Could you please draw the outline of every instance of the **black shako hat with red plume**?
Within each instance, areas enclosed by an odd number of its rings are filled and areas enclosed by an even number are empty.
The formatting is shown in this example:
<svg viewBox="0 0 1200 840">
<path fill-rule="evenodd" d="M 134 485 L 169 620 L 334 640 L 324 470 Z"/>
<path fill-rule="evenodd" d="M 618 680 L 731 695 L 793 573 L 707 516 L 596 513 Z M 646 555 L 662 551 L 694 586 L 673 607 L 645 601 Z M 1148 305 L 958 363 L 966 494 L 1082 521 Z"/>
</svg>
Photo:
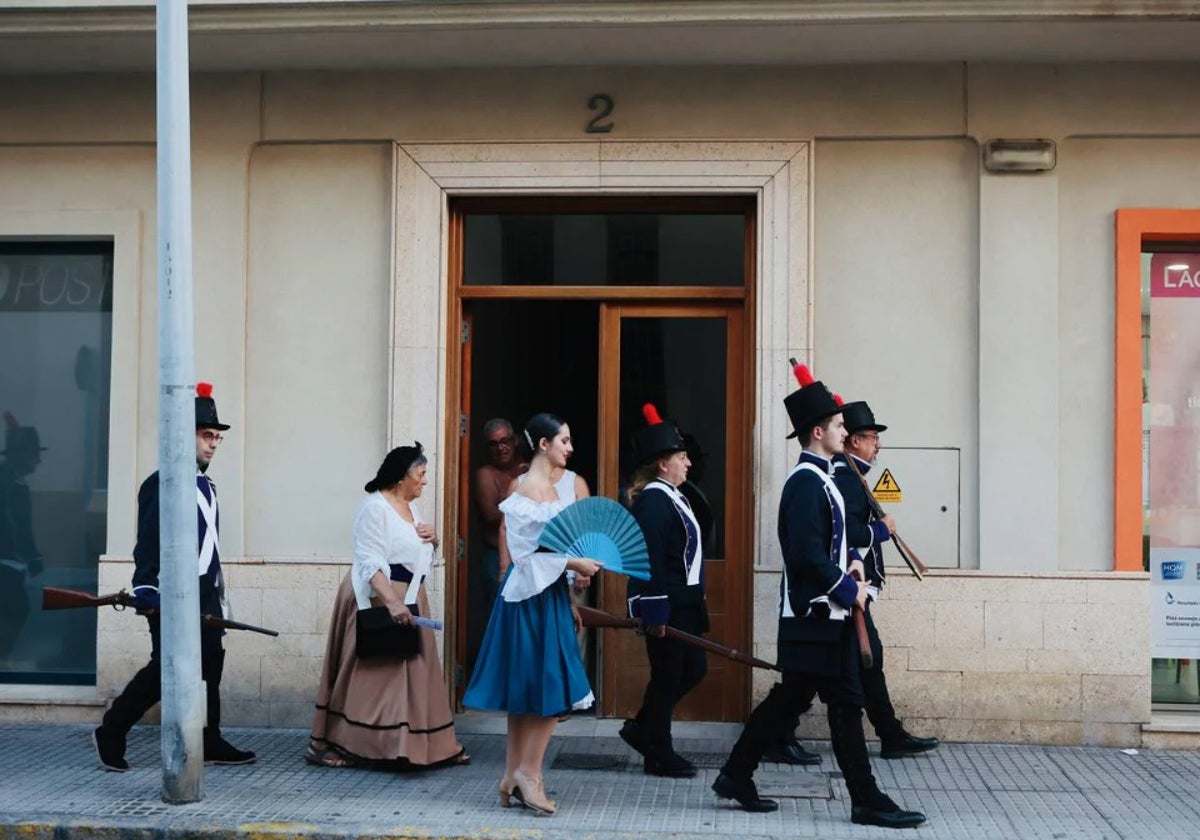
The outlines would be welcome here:
<svg viewBox="0 0 1200 840">
<path fill-rule="evenodd" d="M 686 450 L 686 445 L 674 424 L 663 421 L 654 405 L 646 402 L 641 410 L 648 425 L 636 431 L 634 437 L 635 454 L 639 465 L 647 464 L 662 456 L 675 452 Z"/>
<path fill-rule="evenodd" d="M 228 430 L 230 426 L 219 421 L 215 401 L 212 396 L 213 387 L 211 383 L 199 382 L 196 386 L 195 408 L 196 428 L 209 428 L 223 431 Z"/>
<path fill-rule="evenodd" d="M 801 388 L 785 397 L 784 404 L 792 424 L 793 432 L 786 437 L 793 438 L 813 427 L 825 419 L 842 411 L 842 405 L 822 382 L 814 379 L 812 373 L 806 365 L 793 363 L 793 372 Z"/>
</svg>

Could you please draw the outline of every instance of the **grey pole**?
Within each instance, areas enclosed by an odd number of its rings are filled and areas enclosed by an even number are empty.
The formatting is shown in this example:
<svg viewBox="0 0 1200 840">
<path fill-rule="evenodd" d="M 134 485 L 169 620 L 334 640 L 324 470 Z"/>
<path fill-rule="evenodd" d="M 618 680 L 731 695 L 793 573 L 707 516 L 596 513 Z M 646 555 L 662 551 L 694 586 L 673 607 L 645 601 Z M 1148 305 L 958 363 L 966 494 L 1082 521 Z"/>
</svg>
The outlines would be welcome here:
<svg viewBox="0 0 1200 840">
<path fill-rule="evenodd" d="M 191 188 L 187 0 L 157 0 L 157 172 L 159 319 L 159 388 L 160 558 L 162 711 L 161 744 L 164 802 L 180 804 L 202 799 L 203 744 L 202 735 L 206 706 L 201 685 L 196 462 L 194 394 Z"/>
</svg>

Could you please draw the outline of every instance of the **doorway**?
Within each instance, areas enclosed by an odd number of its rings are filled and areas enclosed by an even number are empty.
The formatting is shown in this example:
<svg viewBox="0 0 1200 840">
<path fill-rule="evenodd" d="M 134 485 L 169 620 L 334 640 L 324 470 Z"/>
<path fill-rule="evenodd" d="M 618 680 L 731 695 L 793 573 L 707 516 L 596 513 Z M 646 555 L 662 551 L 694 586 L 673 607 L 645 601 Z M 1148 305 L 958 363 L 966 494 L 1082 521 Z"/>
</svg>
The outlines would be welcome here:
<svg viewBox="0 0 1200 840">
<path fill-rule="evenodd" d="M 594 362 L 599 332 L 599 304 L 591 301 L 499 300 L 475 300 L 464 306 L 464 387 L 464 413 L 468 432 L 463 440 L 468 462 L 465 500 L 459 502 L 467 506 L 465 558 L 459 569 L 460 646 L 458 659 L 461 675 L 458 697 L 465 691 L 497 591 L 487 564 L 487 539 L 472 488 L 477 470 L 490 460 L 483 429 L 494 419 L 507 419 L 518 436 L 526 420 L 537 412 L 549 411 L 563 418 L 570 425 L 575 450 L 568 468 L 583 477 L 591 490 L 596 493 L 598 446 L 598 370 Z M 589 676 L 595 684 L 594 656 L 589 656 Z"/>
<path fill-rule="evenodd" d="M 494 417 L 509 419 L 518 436 L 526 419 L 540 410 L 556 412 L 570 424 L 576 450 L 569 467 L 584 478 L 593 493 L 619 499 L 634 466 L 630 440 L 643 421 L 640 406 L 650 401 L 686 435 L 696 463 L 687 491 L 708 514 L 704 536 L 706 588 L 712 625 L 708 638 L 738 649 L 750 648 L 750 589 L 752 574 L 750 458 L 753 416 L 753 338 L 747 326 L 754 260 L 754 202 L 736 197 L 463 199 L 451 203 L 450 268 L 454 306 L 451 326 L 461 334 L 462 348 L 451 360 L 460 408 L 458 476 L 458 553 L 452 575 L 455 631 L 453 657 L 458 700 L 465 689 L 490 613 L 496 587 L 487 585 L 483 528 L 472 488 L 474 472 L 490 458 L 483 426 Z M 590 677 L 602 716 L 629 716 L 639 707 L 648 675 L 644 643 L 631 631 L 607 630 L 592 634 L 585 646 Z M 741 721 L 749 708 L 750 673 L 711 656 L 709 676 L 678 710 L 681 720 Z M 614 614 L 625 614 L 625 577 L 602 574 L 588 593 L 594 605 Z"/>
</svg>

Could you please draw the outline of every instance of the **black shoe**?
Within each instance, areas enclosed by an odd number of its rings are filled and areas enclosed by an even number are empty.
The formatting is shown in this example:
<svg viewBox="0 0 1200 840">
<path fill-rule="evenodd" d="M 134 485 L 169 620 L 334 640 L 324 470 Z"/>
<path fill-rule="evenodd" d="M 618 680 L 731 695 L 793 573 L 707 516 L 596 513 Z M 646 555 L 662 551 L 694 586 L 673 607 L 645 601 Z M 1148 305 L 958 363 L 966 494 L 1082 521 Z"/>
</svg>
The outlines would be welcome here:
<svg viewBox="0 0 1200 840">
<path fill-rule="evenodd" d="M 204 744 L 204 765 L 245 765 L 255 762 L 257 758 L 256 754 L 251 751 L 239 750 L 222 738 Z"/>
<path fill-rule="evenodd" d="M 888 828 L 912 828 L 918 826 L 926 821 L 926 816 L 920 812 L 903 810 L 887 796 L 880 794 L 869 803 L 862 805 L 852 805 L 851 818 L 854 824 L 871 825 Z"/>
<path fill-rule="evenodd" d="M 646 756 L 650 747 L 649 741 L 636 720 L 627 718 L 619 732 L 620 738 L 629 746 L 641 755 Z"/>
<path fill-rule="evenodd" d="M 668 751 L 661 751 L 655 750 L 646 755 L 644 762 L 644 771 L 648 775 L 670 778 L 695 778 L 698 774 L 698 770 L 692 763 L 672 750 Z"/>
<path fill-rule="evenodd" d="M 883 828 L 915 828 L 925 821 L 925 815 L 918 811 L 905 811 L 889 797 L 877 789 L 873 795 L 850 807 L 850 821 L 855 822 L 862 826 L 879 826 Z"/>
<path fill-rule="evenodd" d="M 821 756 L 805 749 L 794 739 L 775 742 L 763 756 L 763 761 L 800 766 L 813 766 L 821 764 Z"/>
<path fill-rule="evenodd" d="M 712 789 L 719 798 L 735 800 L 744 811 L 758 813 L 772 812 L 777 810 L 779 806 L 775 800 L 759 798 L 755 784 L 752 779 L 741 781 L 736 780 L 721 772 L 713 783 Z"/>
<path fill-rule="evenodd" d="M 105 770 L 116 772 L 127 772 L 131 767 L 124 758 L 126 743 L 125 737 L 106 729 L 102 724 L 93 731 L 92 738 L 99 761 Z"/>
<path fill-rule="evenodd" d="M 923 738 L 904 733 L 902 738 L 898 740 L 881 742 L 881 759 L 896 759 L 915 755 L 932 750 L 938 747 L 940 742 L 937 738 Z"/>
</svg>

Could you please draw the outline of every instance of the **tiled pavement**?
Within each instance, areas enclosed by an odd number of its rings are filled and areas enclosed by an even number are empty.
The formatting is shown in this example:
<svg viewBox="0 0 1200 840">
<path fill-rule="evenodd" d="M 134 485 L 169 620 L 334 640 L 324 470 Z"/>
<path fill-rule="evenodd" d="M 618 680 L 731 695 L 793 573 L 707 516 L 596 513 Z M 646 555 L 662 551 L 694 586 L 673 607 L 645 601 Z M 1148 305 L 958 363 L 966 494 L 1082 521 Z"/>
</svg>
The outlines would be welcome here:
<svg viewBox="0 0 1200 840">
<path fill-rule="evenodd" d="M 502 718 L 464 719 L 459 734 L 474 758 L 469 766 L 409 774 L 310 767 L 301 760 L 307 733 L 294 730 L 241 729 L 228 731 L 231 742 L 258 751 L 260 762 L 250 766 L 205 768 L 203 802 L 173 807 L 161 802 L 158 728 L 140 727 L 132 732 L 128 757 L 135 769 L 122 775 L 100 771 L 90 744 L 90 727 L 63 725 L 0 726 L 0 838 L 221 838 L 250 835 L 275 838 L 440 837 L 569 840 L 596 838 L 878 838 L 892 832 L 850 824 L 848 803 L 826 742 L 811 744 L 826 760 L 816 769 L 764 765 L 759 787 L 784 797 L 776 814 L 748 814 L 717 802 L 708 789 L 737 730 L 729 727 L 681 726 L 676 745 L 701 766 L 701 777 L 688 781 L 647 777 L 616 734 L 616 722 L 575 719 L 561 726 L 548 753 L 547 781 L 560 803 L 559 813 L 549 818 L 498 807 L 495 790 L 503 766 Z M 930 821 L 909 836 L 961 840 L 1171 838 L 1200 837 L 1200 752 L 1142 751 L 1132 756 L 1116 749 L 964 744 L 947 744 L 927 756 L 874 763 L 881 787 L 904 805 L 925 811 Z"/>
</svg>

